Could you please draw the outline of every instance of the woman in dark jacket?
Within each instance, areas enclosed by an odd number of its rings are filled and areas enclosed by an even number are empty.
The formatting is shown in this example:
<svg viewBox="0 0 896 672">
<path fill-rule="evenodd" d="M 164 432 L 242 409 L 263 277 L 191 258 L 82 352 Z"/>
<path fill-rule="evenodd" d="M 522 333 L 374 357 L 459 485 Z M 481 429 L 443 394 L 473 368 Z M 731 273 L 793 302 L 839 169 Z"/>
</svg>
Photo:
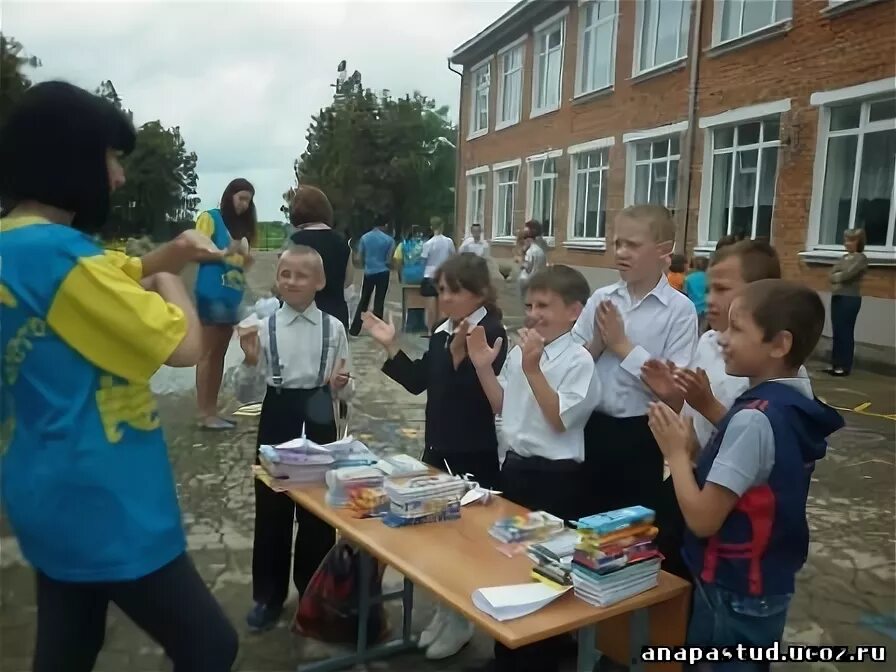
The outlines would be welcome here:
<svg viewBox="0 0 896 672">
<path fill-rule="evenodd" d="M 320 190 L 311 186 L 300 186 L 295 191 L 290 209 L 290 222 L 298 230 L 290 236 L 292 244 L 305 245 L 316 250 L 323 260 L 326 283 L 325 287 L 316 294 L 315 303 L 320 310 L 340 320 L 348 331 L 349 316 L 345 295 L 346 289 L 352 286 L 354 271 L 351 260 L 351 250 L 345 238 L 332 229 L 333 217 L 333 209 L 325 194 Z"/>
</svg>

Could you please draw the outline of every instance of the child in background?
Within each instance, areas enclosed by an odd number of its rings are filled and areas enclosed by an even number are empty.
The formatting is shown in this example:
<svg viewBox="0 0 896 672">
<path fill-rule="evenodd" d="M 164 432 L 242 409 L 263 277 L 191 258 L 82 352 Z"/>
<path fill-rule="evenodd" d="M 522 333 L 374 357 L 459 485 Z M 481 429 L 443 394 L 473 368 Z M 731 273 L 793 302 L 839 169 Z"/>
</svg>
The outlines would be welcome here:
<svg viewBox="0 0 896 672">
<path fill-rule="evenodd" d="M 684 292 L 694 304 L 697 314 L 700 334 L 705 330 L 707 288 L 707 276 L 706 271 L 708 267 L 708 258 L 700 256 L 692 257 L 690 265 L 691 271 L 685 278 L 684 283 Z"/>
<path fill-rule="evenodd" d="M 671 258 L 669 270 L 666 275 L 669 284 L 675 289 L 684 293 L 684 288 L 686 265 L 686 256 L 679 254 L 672 254 Z"/>
<path fill-rule="evenodd" d="M 542 246 L 538 244 L 536 233 L 527 225 L 524 230 L 522 244 L 523 255 L 520 265 L 520 269 L 518 281 L 521 298 L 525 300 L 528 281 L 533 275 L 546 266 L 547 262 L 546 255 Z"/>
<path fill-rule="evenodd" d="M 690 364 L 698 338 L 696 311 L 688 298 L 670 286 L 665 276 L 666 262 L 675 238 L 675 226 L 668 210 L 658 205 L 637 205 L 622 210 L 616 218 L 614 240 L 616 265 L 621 277 L 620 282 L 598 289 L 589 300 L 572 332 L 580 342 L 588 344 L 595 361 L 595 369 L 601 384 L 600 401 L 585 430 L 586 448 L 585 466 L 592 496 L 590 510 L 592 514 L 638 504 L 657 510 L 660 499 L 663 476 L 663 460 L 647 424 L 648 405 L 655 398 L 641 379 L 642 366 L 650 359 L 673 362 L 681 368 Z M 666 546 L 664 530 L 669 530 L 662 511 L 657 511 L 657 526 L 661 531 L 658 543 L 664 555 L 675 550 Z"/>
<path fill-rule="evenodd" d="M 770 647 L 781 640 L 797 573 L 808 555 L 809 531 L 806 519 L 806 502 L 815 461 L 825 456 L 827 437 L 845 424 L 835 411 L 814 398 L 807 380 L 796 375 L 815 347 L 825 324 L 825 310 L 815 290 L 783 280 L 760 280 L 746 286 L 731 304 L 728 330 L 720 337 L 727 375 L 748 378 L 750 389 L 740 395 L 718 424 L 716 433 L 693 468 L 691 454 L 694 438 L 690 422 L 662 403 L 651 404 L 650 427 L 669 464 L 675 490 L 687 527 L 682 555 L 696 580 L 693 608 L 688 630 L 688 645 Z M 769 669 L 767 665 L 739 663 L 738 669 Z"/>
<path fill-rule="evenodd" d="M 510 352 L 500 375 L 496 376 L 494 364 L 500 353 L 498 346 L 490 346 L 481 327 L 474 328 L 467 339 L 469 355 L 493 411 L 501 415 L 508 450 L 501 472 L 501 487 L 506 498 L 532 510 L 545 510 L 565 520 L 575 520 L 589 513 L 587 491 L 592 485 L 585 482 L 582 464 L 585 458 L 584 428 L 598 400 L 599 386 L 590 354 L 570 333 L 588 298 L 589 288 L 584 276 L 568 266 L 554 265 L 532 276 L 526 294 L 527 327 L 520 332 L 521 344 Z M 499 672 L 550 672 L 557 669 L 562 639 L 550 639 L 514 650 L 495 642 L 495 669 Z"/>
<path fill-rule="evenodd" d="M 283 305 L 262 324 L 259 330 L 242 335 L 240 342 L 245 358 L 241 373 L 248 376 L 260 368 L 268 383 L 260 415 L 257 445 L 276 445 L 301 436 L 303 431 L 309 440 L 322 444 L 336 440 L 337 433 L 333 408 L 334 398 L 346 400 L 354 390 L 350 380 L 350 358 L 346 333 L 341 321 L 317 308 L 313 298 L 325 285 L 323 262 L 318 252 L 308 246 L 294 245 L 283 253 L 278 261 L 276 283 Z M 281 615 L 288 590 L 291 557 L 293 565 L 293 580 L 300 595 L 304 592 L 318 566 L 335 542 L 335 530 L 289 499 L 288 494 L 276 492 L 257 479 L 255 483 L 255 523 L 252 565 L 254 606 L 245 619 L 251 631 L 260 631 L 273 627 Z M 294 521 L 299 527 L 292 552 Z"/>
<path fill-rule="evenodd" d="M 507 340 L 486 260 L 470 252 L 449 257 L 435 272 L 433 283 L 438 292 L 440 307 L 449 318 L 434 329 L 427 351 L 420 360 L 411 360 L 399 346 L 392 321 L 383 321 L 370 312 L 363 314 L 363 326 L 386 351 L 389 357 L 382 371 L 412 394 L 426 393 L 424 463 L 444 471 L 446 462 L 454 474 L 470 473 L 484 487 L 495 487 L 498 479 L 498 443 L 493 412 L 467 353 L 466 337 L 471 329 L 477 328 L 495 352 L 494 369 L 500 372 L 506 353 Z M 473 626 L 461 616 L 439 605 L 434 618 L 421 634 L 419 645 L 427 650 L 427 658 L 437 660 L 455 655 L 473 637 Z"/>
</svg>

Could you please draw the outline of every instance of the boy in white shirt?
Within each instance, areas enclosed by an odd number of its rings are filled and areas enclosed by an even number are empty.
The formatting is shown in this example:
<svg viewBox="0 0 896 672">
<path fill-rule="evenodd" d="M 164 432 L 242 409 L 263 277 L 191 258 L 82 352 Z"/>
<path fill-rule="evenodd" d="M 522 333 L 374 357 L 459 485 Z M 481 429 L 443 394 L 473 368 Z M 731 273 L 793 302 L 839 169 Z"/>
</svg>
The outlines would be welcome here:
<svg viewBox="0 0 896 672">
<path fill-rule="evenodd" d="M 523 241 L 523 246 L 524 254 L 521 264 L 518 280 L 521 297 L 525 300 L 529 278 L 542 269 L 546 267 L 547 259 L 543 248 L 537 244 L 535 234 L 528 229 L 525 230 Z"/>
<path fill-rule="evenodd" d="M 526 295 L 527 327 L 520 331 L 521 343 L 508 354 L 500 375 L 495 375 L 491 365 L 500 351 L 500 342 L 488 347 L 482 327 L 475 327 L 467 337 L 468 354 L 495 413 L 501 415 L 508 451 L 501 470 L 501 488 L 508 499 L 532 510 L 545 510 L 566 520 L 575 520 L 587 514 L 586 484 L 583 480 L 582 462 L 585 458 L 584 427 L 598 400 L 599 388 L 590 353 L 572 338 L 570 331 L 589 295 L 588 283 L 581 274 L 568 266 L 555 265 L 532 275 Z M 562 640 L 551 639 L 514 650 L 495 643 L 495 669 L 499 672 L 550 672 L 557 669 Z"/>
<path fill-rule="evenodd" d="M 490 253 L 490 247 L 488 242 L 482 238 L 482 228 L 480 224 L 472 224 L 470 228 L 471 236 L 466 239 L 461 245 L 459 249 L 459 253 L 471 253 L 484 258 L 488 257 Z"/>
<path fill-rule="evenodd" d="M 439 267 L 457 251 L 453 240 L 443 235 L 443 224 L 440 217 L 432 217 L 430 223 L 433 236 L 422 245 L 421 257 L 424 261 L 424 272 L 419 291 L 424 298 L 424 316 L 428 338 L 439 318 L 438 303 L 438 292 L 433 280 Z"/>
</svg>

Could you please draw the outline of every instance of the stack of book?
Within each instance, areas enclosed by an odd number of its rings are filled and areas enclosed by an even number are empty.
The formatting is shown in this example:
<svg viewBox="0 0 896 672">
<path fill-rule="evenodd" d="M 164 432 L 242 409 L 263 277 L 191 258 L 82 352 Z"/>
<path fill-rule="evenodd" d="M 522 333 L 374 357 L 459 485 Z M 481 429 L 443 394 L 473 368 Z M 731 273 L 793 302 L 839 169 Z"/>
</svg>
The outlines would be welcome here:
<svg viewBox="0 0 896 672">
<path fill-rule="evenodd" d="M 329 470 L 344 467 L 374 465 L 378 460 L 363 443 L 350 437 L 324 445 L 317 444 L 303 436 L 278 445 L 262 445 L 259 449 L 259 460 L 263 468 L 277 480 L 287 484 L 323 483 Z"/>
<path fill-rule="evenodd" d="M 658 530 L 653 524 L 655 512 L 642 506 L 636 506 L 582 518 L 576 524 L 579 535 L 579 543 L 574 553 L 572 565 L 572 578 L 576 596 L 594 606 L 605 607 L 657 586 L 662 556 L 657 549 L 655 540 Z"/>
<path fill-rule="evenodd" d="M 579 540 L 578 534 L 572 530 L 565 530 L 548 539 L 528 546 L 527 555 L 534 564 L 532 571 L 532 578 L 556 588 L 560 588 L 572 585 L 572 564 L 575 550 Z"/>
<path fill-rule="evenodd" d="M 363 518 L 372 517 L 384 514 L 388 499 L 383 488 L 384 477 L 381 471 L 372 467 L 359 466 L 361 467 L 346 467 L 333 469 L 326 474 L 326 483 L 328 488 L 325 500 L 329 506 L 336 508 L 348 508 L 354 516 Z"/>
<path fill-rule="evenodd" d="M 468 483 L 459 478 L 443 473 L 435 473 L 427 475 L 386 479 L 384 486 L 390 502 L 389 511 L 384 518 L 384 522 L 391 527 L 395 527 L 456 519 L 460 517 L 460 500 L 468 488 Z"/>
<path fill-rule="evenodd" d="M 524 542 L 531 543 L 549 538 L 563 531 L 565 526 L 563 520 L 544 511 L 537 511 L 522 515 L 513 516 L 496 521 L 489 530 L 489 534 L 494 538 L 503 543 L 512 544 Z"/>
</svg>

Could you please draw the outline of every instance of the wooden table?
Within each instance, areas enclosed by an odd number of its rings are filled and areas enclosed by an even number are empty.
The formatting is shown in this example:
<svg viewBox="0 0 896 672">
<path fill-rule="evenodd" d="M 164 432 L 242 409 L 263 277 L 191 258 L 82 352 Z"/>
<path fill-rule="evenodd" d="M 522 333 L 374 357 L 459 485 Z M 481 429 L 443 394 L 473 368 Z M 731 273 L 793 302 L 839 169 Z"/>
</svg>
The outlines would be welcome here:
<svg viewBox="0 0 896 672">
<path fill-rule="evenodd" d="M 366 613 L 359 614 L 358 650 L 352 655 L 299 668 L 305 672 L 327 672 L 413 648 L 414 642 L 410 632 L 413 585 L 429 590 L 442 602 L 463 615 L 494 638 L 510 648 L 516 648 L 560 634 L 578 631 L 578 671 L 591 672 L 597 659 L 595 625 L 601 624 L 600 649 L 607 656 L 631 665 L 632 671 L 646 669 L 640 659 L 641 647 L 648 644 L 673 646 L 684 643 L 691 587 L 686 581 L 662 571 L 656 588 L 606 608 L 593 607 L 575 597 L 572 590 L 542 609 L 526 617 L 503 622 L 495 620 L 474 606 L 470 595 L 478 588 L 530 582 L 531 563 L 525 555 L 509 558 L 500 553 L 487 531 L 496 520 L 527 511 L 501 497 L 486 506 L 476 504 L 463 508 L 460 520 L 390 529 L 378 519 L 356 520 L 346 510 L 330 508 L 324 501 L 326 488 L 320 484 L 288 490 L 290 497 L 307 510 L 339 531 L 340 535 L 377 560 L 393 567 L 405 577 L 404 591 L 389 597 L 402 597 L 405 612 L 401 639 L 373 649 L 366 649 Z M 362 562 L 361 587 L 367 587 L 373 562 Z M 368 596 L 363 596 L 359 611 L 369 608 Z"/>
</svg>

